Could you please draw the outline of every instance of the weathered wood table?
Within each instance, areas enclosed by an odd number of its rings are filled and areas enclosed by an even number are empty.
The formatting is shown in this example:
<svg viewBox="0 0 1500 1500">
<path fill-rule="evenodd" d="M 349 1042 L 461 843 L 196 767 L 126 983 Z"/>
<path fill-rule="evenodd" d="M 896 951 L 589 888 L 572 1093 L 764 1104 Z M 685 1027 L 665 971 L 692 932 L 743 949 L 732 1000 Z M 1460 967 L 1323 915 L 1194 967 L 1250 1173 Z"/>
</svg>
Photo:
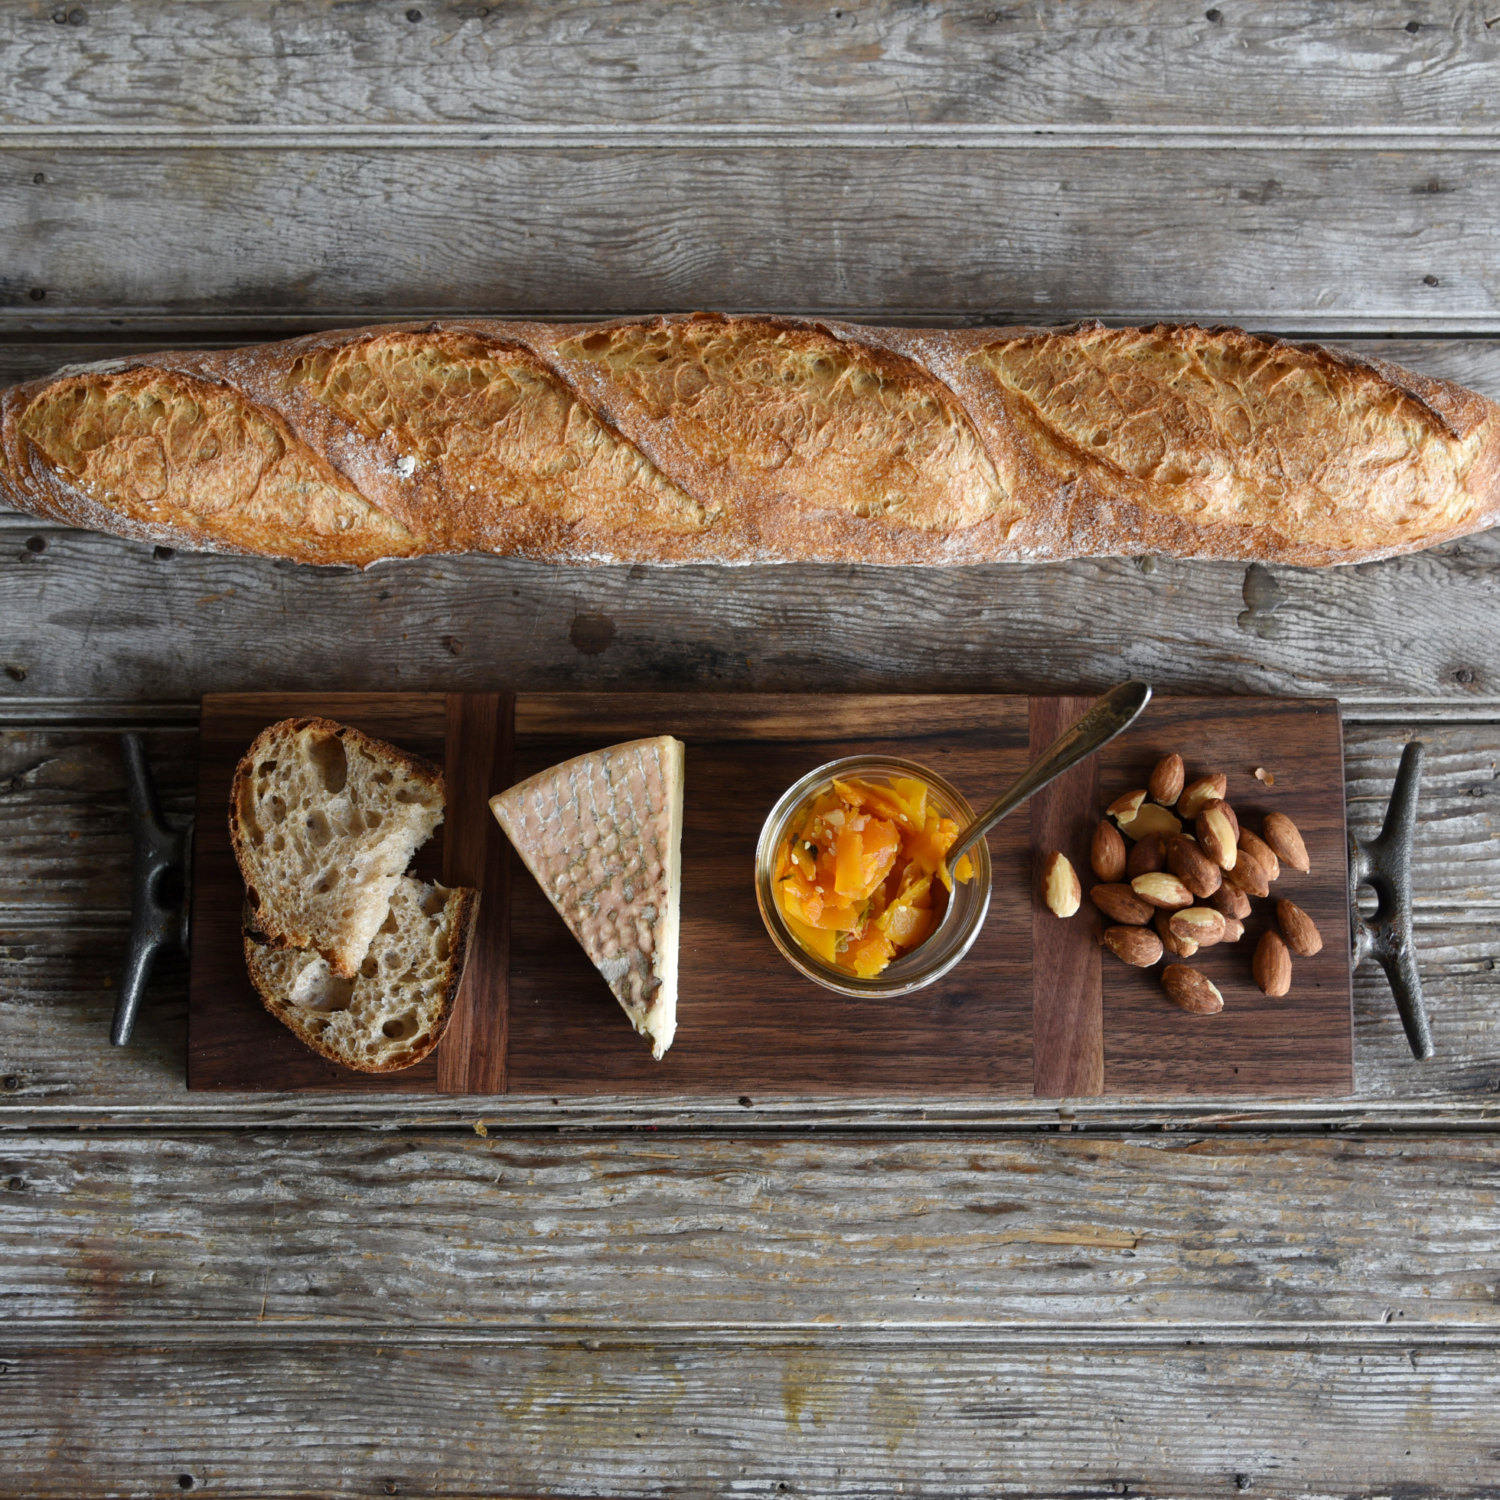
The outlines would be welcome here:
<svg viewBox="0 0 1500 1500">
<path fill-rule="evenodd" d="M 1335 573 L 1133 559 L 944 573 L 847 568 L 558 570 L 484 558 L 417 562 L 360 575 L 152 550 L 7 516 L 0 519 L 0 1483 L 4 1494 L 926 1493 L 1476 1495 L 1500 1492 L 1500 991 L 1496 757 L 1500 747 L 1500 535 Z M 1357 1095 L 1335 1103 L 906 1105 L 188 1096 L 183 1089 L 184 966 L 166 965 L 129 1050 L 106 1043 L 129 903 L 121 728 L 142 727 L 174 811 L 187 810 L 201 692 L 259 687 L 588 687 L 1092 690 L 1131 672 L 1171 689 L 1338 695 L 1345 706 L 1352 824 L 1368 834 L 1408 737 L 1430 743 L 1418 863 L 1420 941 L 1439 1055 L 1414 1064 L 1382 982 L 1357 983 Z M 17 0 L 0 10 L 3 379 L 128 349 L 232 341 L 375 317 L 476 311 L 571 315 L 711 306 L 919 321 L 1195 318 L 1331 337 L 1500 394 L 1500 25 L 1482 7 L 1407 3 L 1021 4 L 852 0 L 738 6 L 418 0 L 288 6 L 264 0 Z"/>
</svg>

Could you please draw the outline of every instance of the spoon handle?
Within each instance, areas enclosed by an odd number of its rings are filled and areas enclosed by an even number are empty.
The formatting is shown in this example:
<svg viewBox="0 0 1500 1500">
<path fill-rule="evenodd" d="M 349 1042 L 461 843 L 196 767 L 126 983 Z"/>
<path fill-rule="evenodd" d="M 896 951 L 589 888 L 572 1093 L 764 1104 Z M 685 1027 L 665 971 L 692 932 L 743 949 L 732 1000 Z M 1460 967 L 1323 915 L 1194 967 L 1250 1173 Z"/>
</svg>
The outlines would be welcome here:
<svg viewBox="0 0 1500 1500">
<path fill-rule="evenodd" d="M 1152 698 L 1151 686 L 1133 679 L 1115 686 L 1102 696 L 1018 777 L 1017 781 L 960 833 L 946 856 L 950 870 L 970 847 L 1019 805 L 1080 760 L 1102 748 L 1132 724 Z"/>
</svg>

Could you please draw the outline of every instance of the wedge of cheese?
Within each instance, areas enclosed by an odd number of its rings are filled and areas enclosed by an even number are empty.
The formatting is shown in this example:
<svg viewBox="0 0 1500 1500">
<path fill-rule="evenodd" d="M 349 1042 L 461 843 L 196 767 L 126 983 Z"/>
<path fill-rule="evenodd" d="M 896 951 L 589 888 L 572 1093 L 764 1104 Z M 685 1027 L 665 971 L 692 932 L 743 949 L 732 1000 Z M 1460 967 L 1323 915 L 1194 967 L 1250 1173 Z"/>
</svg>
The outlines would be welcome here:
<svg viewBox="0 0 1500 1500">
<path fill-rule="evenodd" d="M 676 1022 L 685 746 L 673 737 L 664 736 L 619 744 L 585 754 L 533 776 L 489 800 L 492 812 L 527 866 L 607 983 L 637 1031 L 652 1042 L 653 1057 L 660 1059 L 672 1042 Z"/>
</svg>

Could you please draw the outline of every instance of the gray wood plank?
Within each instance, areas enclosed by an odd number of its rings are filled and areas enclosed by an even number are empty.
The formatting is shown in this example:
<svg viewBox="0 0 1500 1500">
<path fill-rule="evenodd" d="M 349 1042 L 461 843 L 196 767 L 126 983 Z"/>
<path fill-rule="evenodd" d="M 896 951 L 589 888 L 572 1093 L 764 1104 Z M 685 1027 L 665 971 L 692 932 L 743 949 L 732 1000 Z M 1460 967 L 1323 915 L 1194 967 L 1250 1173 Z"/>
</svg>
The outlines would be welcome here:
<svg viewBox="0 0 1500 1500">
<path fill-rule="evenodd" d="M 948 570 L 804 566 L 721 568 L 550 567 L 511 558 L 432 558 L 379 566 L 364 575 L 258 560 L 161 553 L 102 535 L 39 529 L 24 523 L 0 532 L 0 710 L 9 698 L 194 699 L 203 692 L 319 685 L 352 689 L 519 687 L 648 688 L 1085 691 L 1136 674 L 1166 690 L 1338 696 L 1346 701 L 1401 699 L 1465 705 L 1482 713 L 1500 694 L 1500 598 L 1495 587 L 1500 531 L 1388 562 L 1324 571 L 1147 559 L 983 566 Z"/>
<path fill-rule="evenodd" d="M 1492 256 L 1491 207 L 1500 195 L 1500 150 L 1169 150 L 1124 146 L 1024 150 L 623 149 L 589 150 L 175 149 L 74 152 L 17 147 L 0 179 L 0 219 L 12 226 L 0 289 L 0 327 L 77 326 L 127 315 L 237 325 L 259 317 L 356 317 L 365 307 L 417 316 L 462 311 L 595 314 L 698 307 L 1049 320 L 1080 316 L 1225 320 L 1305 329 L 1493 331 L 1500 327 L 1500 275 Z"/>
<path fill-rule="evenodd" d="M 1243 1135 L 1127 1138 L 943 1136 L 785 1139 L 667 1132 L 629 1136 L 346 1134 L 324 1128 L 271 1134 L 36 1134 L 0 1140 L 0 1268 L 10 1339 L 23 1339 L 32 1320 L 86 1331 L 97 1318 L 267 1331 L 283 1326 L 362 1325 L 399 1335 L 402 1326 L 619 1334 L 661 1328 L 1007 1329 L 1072 1326 L 1113 1332 L 1234 1326 L 1252 1340 L 1259 1325 L 1349 1333 L 1387 1328 L 1500 1335 L 1500 1315 L 1485 1268 L 1497 1248 L 1492 1209 L 1500 1179 L 1490 1138 L 1460 1135 L 1362 1139 Z"/>
<path fill-rule="evenodd" d="M 922 1348 L 588 1345 L 438 1347 L 388 1340 L 375 1344 L 278 1342 L 275 1332 L 258 1347 L 33 1348 L 7 1340 L 0 1422 L 9 1492 L 39 1497 L 177 1493 L 190 1487 L 234 1495 L 447 1494 L 697 1495 L 726 1493 L 870 1496 L 887 1493 L 1181 1496 L 1490 1496 L 1500 1484 L 1494 1414 L 1500 1407 L 1500 1370 L 1492 1349 L 949 1347 L 937 1340 Z"/>
<path fill-rule="evenodd" d="M 1492 75 L 1500 47 L 1485 10 L 1469 3 L 1416 10 L 1398 0 L 1315 5 L 1302 0 L 1216 7 L 1180 0 L 1133 4 L 1027 4 L 988 9 L 955 3 L 755 4 L 721 8 L 575 0 L 564 3 L 282 6 L 267 0 L 231 0 L 206 7 L 188 0 L 95 0 L 85 7 L 36 5 L 13 13 L 0 36 L 0 72 L 15 82 L 0 118 L 8 128 L 48 125 L 132 133 L 144 127 L 207 131 L 268 123 L 309 132 L 388 126 L 464 130 L 576 126 L 599 138 L 618 127 L 734 125 L 781 121 L 919 126 L 1282 129 L 1430 128 L 1453 134 L 1497 126 Z"/>
</svg>

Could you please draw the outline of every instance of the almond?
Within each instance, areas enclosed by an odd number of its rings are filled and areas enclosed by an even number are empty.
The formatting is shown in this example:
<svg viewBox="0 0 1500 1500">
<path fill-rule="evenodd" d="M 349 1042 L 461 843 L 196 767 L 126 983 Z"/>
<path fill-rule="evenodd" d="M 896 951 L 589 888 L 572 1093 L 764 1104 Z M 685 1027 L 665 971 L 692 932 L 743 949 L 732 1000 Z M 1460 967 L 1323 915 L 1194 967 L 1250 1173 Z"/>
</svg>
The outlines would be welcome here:
<svg viewBox="0 0 1500 1500">
<path fill-rule="evenodd" d="M 1263 867 L 1246 853 L 1240 851 L 1232 869 L 1227 872 L 1225 878 L 1226 883 L 1237 887 L 1252 897 L 1265 897 L 1268 893 L 1269 887 Z"/>
<path fill-rule="evenodd" d="M 1126 837 L 1137 840 L 1154 835 L 1167 836 L 1181 832 L 1181 822 L 1173 812 L 1155 803 L 1144 803 L 1133 817 L 1120 820 L 1119 827 Z"/>
<path fill-rule="evenodd" d="M 1226 801 L 1222 801 L 1222 809 L 1232 828 L 1236 840 L 1238 840 L 1241 830 L 1241 826 L 1234 807 Z"/>
<path fill-rule="evenodd" d="M 1096 827 L 1091 844 L 1091 867 L 1100 880 L 1106 882 L 1117 882 L 1125 875 L 1127 856 L 1125 840 L 1113 824 L 1106 820 L 1101 820 Z"/>
<path fill-rule="evenodd" d="M 1130 885 L 1119 883 L 1106 883 L 1093 886 L 1090 892 L 1090 899 L 1101 912 L 1114 923 L 1140 926 L 1150 922 L 1154 908 L 1135 894 Z"/>
<path fill-rule="evenodd" d="M 1224 884 L 1208 898 L 1210 904 L 1220 911 L 1228 918 L 1233 918 L 1242 921 L 1250 914 L 1251 906 L 1250 899 L 1244 891 L 1233 885 Z"/>
<path fill-rule="evenodd" d="M 1165 844 L 1167 868 L 1177 875 L 1196 897 L 1204 900 L 1214 894 L 1222 882 L 1221 868 L 1207 856 L 1191 836 L 1180 834 L 1168 839 Z"/>
<path fill-rule="evenodd" d="M 1225 931 L 1225 919 L 1222 913 L 1211 907 L 1196 906 L 1188 909 L 1173 912 L 1169 919 L 1169 928 L 1180 941 L 1195 943 L 1199 948 L 1211 946 L 1222 941 Z"/>
<path fill-rule="evenodd" d="M 1225 811 L 1226 804 L 1216 799 L 1206 804 L 1197 816 L 1195 826 L 1198 842 L 1207 856 L 1222 869 L 1229 870 L 1234 867 L 1237 856 L 1237 843 L 1233 827 Z"/>
<path fill-rule="evenodd" d="M 1278 924 L 1288 947 L 1299 956 L 1308 957 L 1315 955 L 1322 950 L 1323 940 L 1317 926 L 1304 910 L 1289 900 L 1282 899 L 1277 901 L 1276 910 Z"/>
<path fill-rule="evenodd" d="M 1198 944 L 1190 939 L 1185 940 L 1172 931 L 1170 923 L 1171 912 L 1161 910 L 1156 913 L 1154 925 L 1161 939 L 1165 951 L 1177 958 L 1191 958 L 1198 952 Z"/>
<path fill-rule="evenodd" d="M 1111 926 L 1103 932 L 1103 943 L 1125 963 L 1136 967 L 1147 968 L 1159 961 L 1163 955 L 1162 940 L 1146 926 Z"/>
<path fill-rule="evenodd" d="M 1222 773 L 1214 773 L 1195 780 L 1186 787 L 1177 801 L 1177 811 L 1184 820 L 1194 820 L 1207 802 L 1223 799 L 1227 790 L 1227 777 Z"/>
<path fill-rule="evenodd" d="M 1109 805 L 1106 810 L 1107 814 L 1118 822 L 1128 821 L 1136 816 L 1147 797 L 1147 792 L 1142 789 L 1124 794 Z"/>
<path fill-rule="evenodd" d="M 1295 823 L 1283 813 L 1270 813 L 1263 821 L 1263 833 L 1265 841 L 1282 862 L 1303 873 L 1310 872 L 1310 863 L 1305 843 Z"/>
<path fill-rule="evenodd" d="M 1240 941 L 1244 934 L 1244 926 L 1242 921 L 1238 918 L 1226 916 L 1224 920 L 1224 942 L 1232 944 Z"/>
<path fill-rule="evenodd" d="M 1126 867 L 1126 878 L 1131 879 L 1140 874 L 1163 870 L 1166 866 L 1165 842 L 1161 834 L 1152 833 L 1136 842 L 1130 850 Z"/>
<path fill-rule="evenodd" d="M 1159 760 L 1148 779 L 1148 795 L 1153 802 L 1169 807 L 1176 803 L 1184 788 L 1185 769 L 1182 757 L 1174 752 Z"/>
<path fill-rule="evenodd" d="M 1195 1014 L 1213 1014 L 1223 1009 L 1223 998 L 1218 989 L 1200 971 L 1181 964 L 1172 964 L 1162 970 L 1162 983 L 1167 996 L 1183 1010 Z"/>
<path fill-rule="evenodd" d="M 1276 931 L 1268 929 L 1258 942 L 1253 959 L 1252 970 L 1255 982 L 1267 996 L 1284 997 L 1290 989 L 1292 974 L 1291 956 L 1285 943 Z"/>
<path fill-rule="evenodd" d="M 1061 918 L 1071 917 L 1078 911 L 1081 900 L 1081 886 L 1071 862 L 1060 852 L 1052 852 L 1046 858 L 1042 872 L 1042 897 L 1049 911 Z"/>
<path fill-rule="evenodd" d="M 1164 872 L 1150 872 L 1137 877 L 1130 882 L 1130 887 L 1136 895 L 1154 907 L 1169 909 L 1186 908 L 1193 904 L 1193 895 L 1177 876 Z"/>
<path fill-rule="evenodd" d="M 1248 829 L 1241 829 L 1238 838 L 1238 846 L 1242 852 L 1247 853 L 1259 863 L 1265 872 L 1268 882 L 1275 882 L 1280 877 L 1280 864 L 1277 856 L 1261 838 Z"/>
</svg>

